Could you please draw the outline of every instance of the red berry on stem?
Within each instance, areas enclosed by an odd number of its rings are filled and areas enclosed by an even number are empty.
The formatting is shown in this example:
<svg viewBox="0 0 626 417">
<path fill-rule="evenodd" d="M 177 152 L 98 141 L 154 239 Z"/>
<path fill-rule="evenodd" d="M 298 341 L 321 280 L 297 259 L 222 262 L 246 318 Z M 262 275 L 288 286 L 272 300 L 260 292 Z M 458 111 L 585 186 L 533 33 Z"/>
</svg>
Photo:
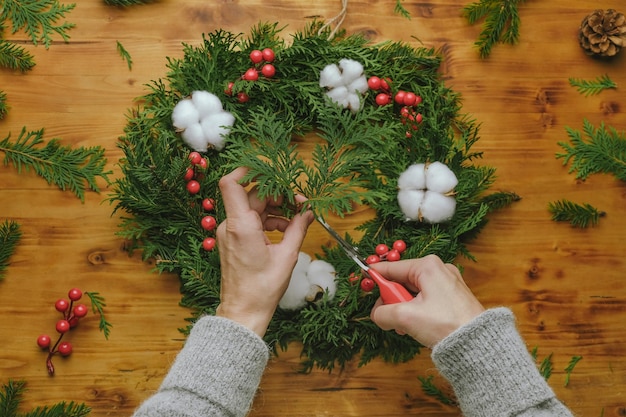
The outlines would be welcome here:
<svg viewBox="0 0 626 417">
<path fill-rule="evenodd" d="M 379 90 L 381 87 L 381 80 L 380 78 L 376 76 L 373 76 L 368 79 L 368 87 L 373 90 Z"/>
<path fill-rule="evenodd" d="M 187 183 L 186 187 L 189 193 L 193 194 L 197 194 L 200 190 L 200 186 L 199 182 L 195 180 L 192 180 Z"/>
<path fill-rule="evenodd" d="M 401 90 L 397 92 L 394 97 L 395 102 L 401 105 L 404 105 L 404 99 L 406 95 L 406 92 Z"/>
<path fill-rule="evenodd" d="M 197 165 L 202 169 L 206 170 L 208 166 L 208 163 L 206 159 L 205 158 L 201 158 Z"/>
<path fill-rule="evenodd" d="M 391 79 L 387 77 L 388 78 L 381 79 L 381 88 L 386 91 L 389 91 L 390 89 Z"/>
<path fill-rule="evenodd" d="M 88 312 L 88 309 L 86 305 L 82 304 L 79 304 L 75 306 L 73 310 L 74 316 L 80 318 L 84 317 Z"/>
<path fill-rule="evenodd" d="M 79 318 L 74 316 L 74 317 L 69 318 L 68 321 L 70 325 L 70 328 L 72 328 L 76 327 L 79 323 Z"/>
<path fill-rule="evenodd" d="M 375 287 L 376 284 L 375 283 L 372 279 L 368 278 L 363 278 L 360 283 L 361 289 L 366 292 L 368 292 L 372 291 Z"/>
<path fill-rule="evenodd" d="M 208 237 L 204 239 L 202 243 L 203 248 L 207 251 L 212 251 L 214 248 L 216 244 L 216 242 L 215 238 L 209 237 Z"/>
<path fill-rule="evenodd" d="M 392 249 L 387 253 L 386 260 L 390 262 L 394 262 L 400 260 L 401 256 L 401 255 L 399 251 L 395 249 Z"/>
<path fill-rule="evenodd" d="M 57 349 L 62 356 L 67 356 L 71 354 L 73 349 L 71 343 L 67 342 L 63 342 L 61 343 L 60 343 Z"/>
<path fill-rule="evenodd" d="M 266 48 L 262 50 L 262 56 L 265 61 L 269 63 L 273 62 L 275 58 L 275 54 L 273 50 L 270 48 Z"/>
<path fill-rule="evenodd" d="M 360 280 L 361 278 L 361 277 L 353 272 L 349 275 L 348 279 L 350 283 L 355 283 L 355 282 Z"/>
<path fill-rule="evenodd" d="M 257 79 L 259 78 L 258 71 L 254 68 L 249 68 L 245 73 L 243 77 L 244 80 L 253 81 L 259 80 Z"/>
<path fill-rule="evenodd" d="M 202 202 L 202 206 L 204 210 L 209 211 L 215 210 L 214 209 L 215 203 L 215 200 L 211 198 L 205 198 Z"/>
<path fill-rule="evenodd" d="M 261 71 L 264 76 L 268 78 L 272 78 L 275 74 L 276 71 L 274 66 L 271 64 L 266 64 L 262 67 Z"/>
<path fill-rule="evenodd" d="M 210 231 L 214 230 L 217 225 L 216 219 L 212 216 L 204 216 L 201 221 L 201 225 L 205 230 Z"/>
<path fill-rule="evenodd" d="M 68 297 L 69 297 L 71 301 L 78 301 L 82 296 L 82 292 L 80 289 L 76 288 L 72 288 L 68 293 Z"/>
<path fill-rule="evenodd" d="M 250 52 L 250 59 L 253 63 L 257 64 L 263 61 L 263 53 L 259 50 L 254 50 Z"/>
<path fill-rule="evenodd" d="M 51 342 L 51 340 L 50 336 L 43 334 L 37 338 L 37 344 L 40 348 L 45 349 L 49 347 Z"/>
<path fill-rule="evenodd" d="M 69 303 L 67 300 L 63 299 L 60 299 L 55 302 L 55 309 L 58 311 L 63 313 L 66 312 L 69 307 Z"/>
<path fill-rule="evenodd" d="M 413 106 L 416 104 L 417 96 L 412 92 L 407 92 L 404 97 L 403 100 L 404 103 L 403 104 L 407 106 Z"/>
<path fill-rule="evenodd" d="M 245 103 L 249 101 L 249 95 L 244 92 L 240 92 L 237 94 L 237 98 L 239 103 Z"/>
<path fill-rule="evenodd" d="M 56 327 L 57 332 L 62 333 L 62 334 L 65 333 L 70 330 L 70 323 L 66 320 L 63 320 L 65 319 L 57 321 L 55 328 Z"/>
<path fill-rule="evenodd" d="M 201 162 L 200 161 L 202 158 L 201 154 L 199 152 L 193 151 L 192 153 L 191 151 L 188 157 L 190 161 L 193 165 L 196 165 Z"/>
<path fill-rule="evenodd" d="M 417 123 L 421 123 L 423 121 L 423 117 L 422 117 L 421 113 L 418 113 L 415 117 L 415 122 Z"/>
<path fill-rule="evenodd" d="M 232 90 L 234 86 L 234 82 L 230 82 L 227 84 L 227 88 L 224 91 L 224 93 L 228 96 L 232 96 L 233 92 Z"/>
<path fill-rule="evenodd" d="M 193 179 L 195 174 L 195 172 L 193 168 L 187 168 L 184 176 L 185 181 L 189 181 Z"/>
<path fill-rule="evenodd" d="M 416 95 L 416 100 L 415 105 L 419 105 L 422 101 L 422 97 L 418 95 Z"/>
<path fill-rule="evenodd" d="M 401 253 L 405 251 L 407 246 L 405 242 L 402 240 L 397 240 L 393 243 L 392 247 Z"/>
<path fill-rule="evenodd" d="M 380 93 L 376 96 L 375 100 L 377 104 L 377 105 L 381 106 L 388 105 L 390 102 L 390 97 L 388 94 L 384 93 Z"/>
<path fill-rule="evenodd" d="M 377 255 L 369 255 L 366 259 L 366 264 L 370 265 L 381 261 L 380 257 Z"/>
<path fill-rule="evenodd" d="M 385 254 L 389 251 L 389 247 L 385 244 L 378 244 L 375 249 L 375 253 L 380 256 L 384 255 Z"/>
</svg>

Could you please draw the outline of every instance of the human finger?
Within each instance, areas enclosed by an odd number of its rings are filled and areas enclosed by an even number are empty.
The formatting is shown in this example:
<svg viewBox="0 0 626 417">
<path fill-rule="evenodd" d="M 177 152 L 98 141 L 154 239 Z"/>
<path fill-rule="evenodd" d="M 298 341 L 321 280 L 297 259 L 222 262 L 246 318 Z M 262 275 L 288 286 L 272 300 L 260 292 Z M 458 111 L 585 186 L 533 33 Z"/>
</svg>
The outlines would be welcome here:
<svg viewBox="0 0 626 417">
<path fill-rule="evenodd" d="M 219 181 L 219 186 L 222 196 L 222 201 L 227 214 L 229 217 L 233 218 L 245 213 L 250 207 L 248 194 L 240 183 L 241 180 L 249 170 L 244 167 L 239 167 L 222 177 Z"/>
</svg>

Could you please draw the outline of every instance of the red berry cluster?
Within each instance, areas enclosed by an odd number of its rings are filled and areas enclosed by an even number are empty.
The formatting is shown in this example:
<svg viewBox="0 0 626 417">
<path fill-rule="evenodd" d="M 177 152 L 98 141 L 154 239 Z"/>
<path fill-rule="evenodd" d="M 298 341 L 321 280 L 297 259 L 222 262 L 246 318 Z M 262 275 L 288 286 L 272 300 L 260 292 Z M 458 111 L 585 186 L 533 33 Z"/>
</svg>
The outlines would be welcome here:
<svg viewBox="0 0 626 417">
<path fill-rule="evenodd" d="M 249 56 L 253 66 L 244 73 L 241 78 L 248 81 L 257 81 L 259 78 L 259 71 L 265 78 L 270 78 L 274 77 L 276 70 L 272 63 L 275 58 L 275 52 L 270 48 L 266 48 L 262 50 L 256 50 L 251 51 Z M 239 92 L 237 95 L 237 100 L 241 103 L 249 102 L 249 97 L 247 93 L 243 92 Z M 234 82 L 229 82 L 226 89 L 224 91 L 226 95 L 231 96 L 233 95 Z"/>
<path fill-rule="evenodd" d="M 57 321 L 55 328 L 60 335 L 55 343 L 51 348 L 51 337 L 46 334 L 40 335 L 37 339 L 37 343 L 40 348 L 48 350 L 48 355 L 46 361 L 46 365 L 49 375 L 54 375 L 54 366 L 52 362 L 52 356 L 58 352 L 63 356 L 68 356 L 72 353 L 73 347 L 70 342 L 62 342 L 63 336 L 73 328 L 77 326 L 79 319 L 87 315 L 88 311 L 88 307 L 83 304 L 78 304 L 74 305 L 74 303 L 80 300 L 83 294 L 81 290 L 77 288 L 72 288 L 68 293 L 69 301 L 65 299 L 60 299 L 55 302 L 55 309 L 63 314 L 63 318 Z"/>
<path fill-rule="evenodd" d="M 366 264 L 370 265 L 378 262 L 385 261 L 393 262 L 401 259 L 401 255 L 406 249 L 406 243 L 402 240 L 396 240 L 390 249 L 386 244 L 378 244 L 375 249 L 375 254 L 369 255 L 366 259 Z M 349 279 L 353 282 L 360 279 L 360 286 L 363 291 L 368 292 L 372 291 L 376 285 L 372 279 L 366 276 L 358 277 L 351 275 Z"/>
<path fill-rule="evenodd" d="M 376 76 L 373 76 L 368 79 L 368 86 L 371 90 L 380 91 L 376 96 L 375 100 L 378 106 L 384 106 L 392 103 L 392 96 L 394 102 L 401 106 L 400 113 L 403 125 L 409 123 L 412 129 L 416 131 L 423 118 L 422 114 L 417 112 L 416 108 L 422 101 L 422 97 L 413 92 L 400 90 L 393 95 L 390 86 L 391 80 L 387 79 L 382 79 Z M 407 131 L 406 136 L 411 137 L 411 132 Z"/>
<path fill-rule="evenodd" d="M 194 151 L 189 153 L 189 159 L 191 166 L 187 168 L 184 177 L 187 182 L 186 188 L 190 194 L 194 195 L 200 193 L 200 184 L 198 180 L 204 175 L 202 171 L 206 171 L 208 167 L 208 161 L 198 152 Z M 202 217 L 200 223 L 203 229 L 210 232 L 213 232 L 217 226 L 217 221 L 213 215 L 207 215 Z M 210 236 L 203 239 L 202 246 L 206 251 L 210 251 L 214 249 L 216 242 L 215 238 Z M 207 212 L 213 212 L 215 207 L 215 200 L 211 198 L 204 198 L 202 202 L 203 209 Z"/>
</svg>

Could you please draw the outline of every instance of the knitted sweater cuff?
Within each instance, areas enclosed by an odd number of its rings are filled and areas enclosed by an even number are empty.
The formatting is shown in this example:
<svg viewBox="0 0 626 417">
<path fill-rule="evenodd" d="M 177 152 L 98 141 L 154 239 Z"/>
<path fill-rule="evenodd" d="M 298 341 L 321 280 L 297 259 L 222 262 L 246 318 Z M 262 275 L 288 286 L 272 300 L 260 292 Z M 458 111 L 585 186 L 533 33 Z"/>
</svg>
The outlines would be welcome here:
<svg viewBox="0 0 626 417">
<path fill-rule="evenodd" d="M 184 347 L 180 352 L 160 388 L 161 393 L 172 390 L 187 397 L 186 409 L 221 409 L 225 415 L 243 416 L 248 412 L 269 358 L 269 350 L 264 341 L 250 330 L 228 319 L 212 316 L 206 316 L 199 319 L 193 327 Z"/>
<path fill-rule="evenodd" d="M 432 359 L 442 375 L 450 382 L 459 400 L 461 409 L 466 417 L 516 415 L 554 398 L 554 393 L 540 374 L 526 346 L 516 328 L 513 314 L 509 309 L 501 307 L 485 311 L 471 322 L 457 330 L 436 345 L 432 352 Z"/>
</svg>

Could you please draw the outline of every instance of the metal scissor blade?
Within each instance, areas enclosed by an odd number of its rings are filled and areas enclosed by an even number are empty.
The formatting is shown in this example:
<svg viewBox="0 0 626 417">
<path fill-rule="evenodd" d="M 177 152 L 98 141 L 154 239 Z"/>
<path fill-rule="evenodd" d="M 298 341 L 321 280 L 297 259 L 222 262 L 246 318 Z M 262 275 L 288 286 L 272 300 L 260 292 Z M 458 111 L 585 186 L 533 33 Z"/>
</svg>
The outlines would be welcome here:
<svg viewBox="0 0 626 417">
<path fill-rule="evenodd" d="M 350 257 L 363 269 L 365 270 L 369 269 L 362 260 L 361 260 L 357 250 L 338 234 L 324 219 L 317 215 L 316 219 L 326 230 L 338 243 L 346 253 Z"/>
</svg>

